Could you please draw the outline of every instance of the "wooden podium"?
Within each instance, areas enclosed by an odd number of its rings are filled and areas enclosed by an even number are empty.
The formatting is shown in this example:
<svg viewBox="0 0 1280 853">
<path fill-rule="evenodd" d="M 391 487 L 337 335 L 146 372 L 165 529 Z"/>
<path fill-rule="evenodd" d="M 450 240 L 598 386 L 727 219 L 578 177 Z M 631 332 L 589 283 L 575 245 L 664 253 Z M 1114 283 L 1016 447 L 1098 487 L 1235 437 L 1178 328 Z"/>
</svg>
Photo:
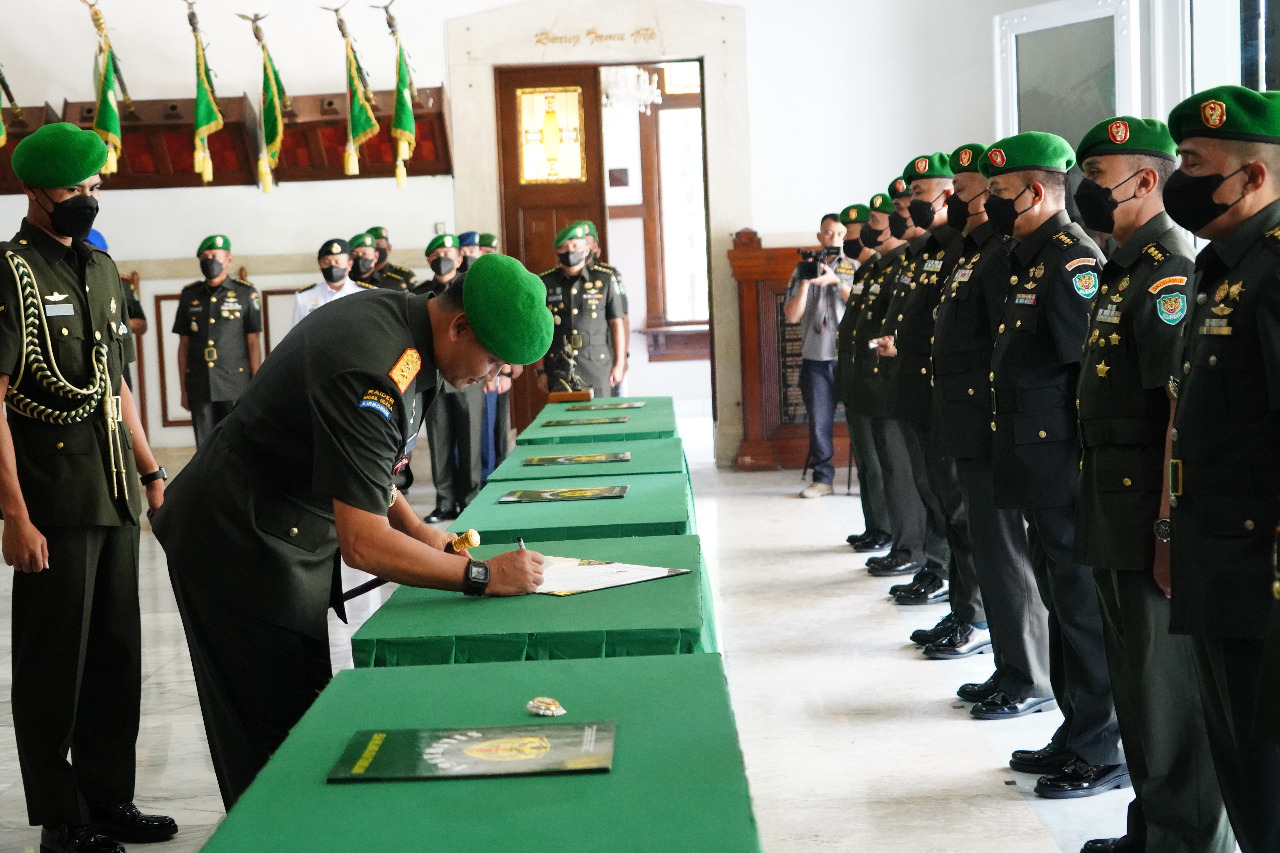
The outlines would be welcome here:
<svg viewBox="0 0 1280 853">
<path fill-rule="evenodd" d="M 738 286 L 741 342 L 742 393 L 744 437 L 735 457 L 738 470 L 767 470 L 804 467 L 808 451 L 807 421 L 798 383 L 800 364 L 801 328 L 783 321 L 782 308 L 788 283 L 798 261 L 797 247 L 763 249 L 758 234 L 749 228 L 736 233 L 733 248 L 727 254 Z M 832 462 L 838 471 L 849 463 L 848 430 L 841 418 L 833 427 L 835 451 Z"/>
</svg>

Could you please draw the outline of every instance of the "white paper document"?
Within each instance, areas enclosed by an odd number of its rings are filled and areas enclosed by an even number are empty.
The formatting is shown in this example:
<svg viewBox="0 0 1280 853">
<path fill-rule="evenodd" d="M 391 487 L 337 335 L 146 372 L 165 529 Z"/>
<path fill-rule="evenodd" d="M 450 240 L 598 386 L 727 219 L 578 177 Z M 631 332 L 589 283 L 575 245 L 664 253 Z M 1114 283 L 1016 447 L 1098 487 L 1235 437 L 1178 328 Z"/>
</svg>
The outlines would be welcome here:
<svg viewBox="0 0 1280 853">
<path fill-rule="evenodd" d="M 542 585 L 537 589 L 537 593 L 561 596 L 621 586 L 688 573 L 689 569 L 673 569 L 567 557 L 544 556 Z"/>
</svg>

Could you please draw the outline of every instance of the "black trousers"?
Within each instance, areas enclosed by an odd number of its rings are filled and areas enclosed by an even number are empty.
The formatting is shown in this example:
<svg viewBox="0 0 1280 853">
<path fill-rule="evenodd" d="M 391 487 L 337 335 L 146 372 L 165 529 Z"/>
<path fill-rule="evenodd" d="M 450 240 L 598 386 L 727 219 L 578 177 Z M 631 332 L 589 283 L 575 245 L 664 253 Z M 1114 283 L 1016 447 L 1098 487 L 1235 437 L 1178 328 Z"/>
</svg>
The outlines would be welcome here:
<svg viewBox="0 0 1280 853">
<path fill-rule="evenodd" d="M 1203 707 L 1197 691 L 1188 691 L 1188 685 L 1196 683 L 1194 655 L 1190 637 L 1169 634 L 1170 603 L 1147 571 L 1094 570 L 1105 633 L 1106 650 L 1120 732 L 1135 794 L 1129 809 L 1127 835 L 1143 849 L 1168 853 L 1231 853 L 1234 842 L 1220 794 L 1207 739 Z"/>
<path fill-rule="evenodd" d="M 882 470 L 875 448 L 872 419 L 866 415 L 849 413 L 846 406 L 847 423 L 859 487 L 859 493 L 865 532 L 876 532 L 889 533 L 891 528 L 886 502 Z"/>
<path fill-rule="evenodd" d="M 935 462 L 930 457 L 929 449 L 931 444 L 929 427 L 903 420 L 899 420 L 905 438 L 913 484 L 925 514 L 925 537 L 924 541 L 925 561 L 945 577 L 949 577 L 952 560 L 948 519 L 943 509 L 935 477 Z"/>
<path fill-rule="evenodd" d="M 990 459 L 971 458 L 956 460 L 958 479 L 966 509 L 973 550 L 974 569 L 992 639 L 999 689 L 1014 699 L 1053 696 L 1049 660 L 1048 614 L 1040 595 L 1030 558 L 1025 520 L 1019 511 L 997 508 Z"/>
<path fill-rule="evenodd" d="M 483 420 L 483 387 L 477 382 L 458 391 L 448 391 L 438 394 L 425 418 L 432 465 L 432 475 L 436 493 L 436 506 L 444 509 L 465 508 L 480 490 L 482 477 L 481 458 L 481 436 Z"/>
<path fill-rule="evenodd" d="M 1074 562 L 1075 505 L 1066 506 L 1023 510 L 1027 523 L 1032 564 L 1042 600 L 1048 611 L 1050 676 L 1055 696 L 1066 720 L 1055 739 L 1091 765 L 1124 763 L 1110 684 L 1096 584 L 1090 568 Z"/>
<path fill-rule="evenodd" d="M 1263 641 L 1254 639 L 1225 639 L 1192 635 L 1192 645 L 1210 749 L 1224 803 L 1242 853 L 1271 853 L 1280 849 L 1280 761 L 1280 745 L 1256 737 L 1254 726 L 1263 653 Z"/>
<path fill-rule="evenodd" d="M 208 401 L 200 403 L 191 403 L 191 412 L 197 450 L 201 444 L 212 432 L 217 425 L 231 412 L 235 405 L 235 401 Z"/>
<path fill-rule="evenodd" d="M 893 553 L 906 555 L 910 560 L 925 564 L 925 510 L 913 479 L 908 441 L 902 422 L 895 419 L 872 417 L 872 432 L 876 454 L 881 464 L 890 530 L 894 540 Z"/>
<path fill-rule="evenodd" d="M 18 756 L 31 825 L 84 825 L 88 820 L 86 805 L 133 800 L 141 684 L 138 572 L 139 529 L 135 524 L 116 527 L 80 527 L 43 529 L 49 548 L 49 569 L 36 573 L 15 572 L 12 600 L 12 705 Z"/>
</svg>

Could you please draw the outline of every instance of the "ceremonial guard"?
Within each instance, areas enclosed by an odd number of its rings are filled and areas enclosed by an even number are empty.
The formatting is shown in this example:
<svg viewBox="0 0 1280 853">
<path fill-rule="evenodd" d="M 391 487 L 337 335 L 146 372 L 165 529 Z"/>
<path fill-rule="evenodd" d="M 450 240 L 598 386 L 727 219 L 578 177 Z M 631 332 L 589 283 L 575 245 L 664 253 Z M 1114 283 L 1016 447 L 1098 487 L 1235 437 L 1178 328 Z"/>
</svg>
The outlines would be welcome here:
<svg viewBox="0 0 1280 853">
<path fill-rule="evenodd" d="M 861 311 L 868 273 L 872 270 L 870 264 L 879 254 L 862 243 L 860 228 L 870 220 L 870 208 L 864 204 L 852 204 L 840 212 L 840 221 L 846 228 L 846 237 L 842 245 L 843 255 L 857 264 L 845 309 L 837 328 L 837 354 L 834 383 L 837 400 L 844 405 L 851 446 L 851 461 L 855 461 L 859 487 L 859 495 L 864 527 L 863 533 L 849 535 L 846 540 L 856 552 L 884 550 L 891 544 L 890 526 L 880 462 L 876 454 L 870 416 L 864 413 L 852 395 L 853 362 L 857 354 L 853 339 L 854 327 Z"/>
<path fill-rule="evenodd" d="M 172 331 L 180 337 L 177 359 L 182 385 L 181 405 L 191 413 L 197 447 L 233 408 L 261 363 L 262 308 L 260 295 L 254 285 L 230 275 L 231 241 L 224 235 L 211 235 L 201 242 L 197 254 L 204 280 L 195 282 L 182 289 Z"/>
<path fill-rule="evenodd" d="M 400 289 L 411 289 L 418 284 L 416 274 L 410 269 L 393 264 L 389 262 L 389 254 L 392 248 L 390 243 L 387 229 L 382 226 L 373 226 L 366 231 L 375 238 L 375 246 L 377 254 L 377 263 L 376 268 L 385 281 L 400 281 Z"/>
<path fill-rule="evenodd" d="M 96 214 L 107 147 L 95 133 L 64 122 L 41 126 L 15 147 L 10 164 L 28 199 L 27 213 L 14 239 L 0 244 L 0 387 L 8 412 L 0 421 L 0 509 L 3 513 L 3 557 L 14 569 L 12 597 L 12 706 L 17 754 L 30 824 L 42 826 L 40 849 L 45 853 L 124 853 L 120 842 L 162 841 L 178 832 L 172 818 L 141 814 L 133 804 L 141 680 L 138 571 L 142 495 L 153 512 L 163 502 L 165 473 L 152 456 L 131 391 L 121 383 L 122 368 L 134 358 L 133 340 L 124 313 L 125 294 L 113 260 L 84 243 Z"/>
<path fill-rule="evenodd" d="M 947 198 L 947 217 L 951 228 L 964 235 L 959 258 L 941 288 L 932 350 L 934 425 L 932 437 L 937 452 L 954 459 L 972 544 L 973 562 L 995 658 L 995 672 L 986 682 L 963 684 L 956 692 L 965 701 L 980 702 L 999 692 L 1017 702 L 1033 696 L 1050 696 L 1047 612 L 1036 591 L 1024 523 L 1019 510 L 996 507 L 991 462 L 991 353 L 1008 292 L 1010 238 L 996 233 L 987 220 L 984 202 L 988 195 L 987 183 L 978 170 L 986 146 L 968 143 L 949 155 L 955 192 Z M 955 605 L 944 621 L 956 619 Z"/>
<path fill-rule="evenodd" d="M 352 281 L 348 275 L 351 264 L 351 250 L 347 241 L 334 237 L 322 243 L 317 253 L 317 261 L 323 282 L 299 290 L 295 296 L 292 324 L 296 326 L 305 317 L 313 311 L 335 299 L 372 289 L 372 285 Z"/>
<path fill-rule="evenodd" d="M 187 637 L 214 764 L 225 805 L 231 807 L 331 677 L 324 611 L 336 598 L 335 568 L 339 553 L 354 566 L 398 583 L 484 595 L 532 593 L 541 581 L 541 555 L 520 548 L 482 562 L 442 552 L 453 537 L 418 520 L 392 483 L 442 379 L 455 387 L 481 383 L 503 363 L 527 363 L 546 349 L 551 332 L 539 281 L 513 259 L 496 256 L 478 263 L 467 280 L 432 298 L 378 290 L 317 310 L 283 339 L 231 416 L 176 479 L 153 525 L 165 552 Z"/>
<path fill-rule="evenodd" d="M 613 276 L 593 273 L 588 267 L 587 227 L 577 222 L 556 235 L 554 243 L 559 265 L 540 274 L 547 291 L 546 303 L 553 316 L 554 332 L 551 348 L 535 370 L 540 388 L 546 391 L 593 389 L 595 397 L 610 397 L 626 373 L 625 298 Z"/>
<path fill-rule="evenodd" d="M 1102 252 L 1065 213 L 1066 171 L 1074 164 L 1074 151 L 1064 139 L 1044 132 L 1026 132 L 997 142 L 982 156 L 981 171 L 989 180 L 991 195 L 984 204 L 994 231 L 1019 240 L 1011 255 L 1010 290 L 996 337 L 992 360 L 992 441 L 996 505 L 1021 510 L 1027 522 L 1030 547 L 1040 595 L 1049 611 L 1051 681 L 1065 720 L 1045 749 L 1015 751 L 1010 764 L 1019 771 L 1043 773 L 1034 790 L 1044 798 L 1087 797 L 1129 783 L 1120 745 L 1108 674 L 1097 591 L 1091 570 L 1075 557 L 1075 509 L 1081 453 L 1075 399 L 1083 343 L 1087 336 L 1090 302 L 1099 293 Z M 1018 698 L 998 693 L 972 707 L 974 717 L 998 719 L 1052 706 L 1048 697 Z"/>
<path fill-rule="evenodd" d="M 1172 630 L 1191 637 L 1210 747 L 1228 815 L 1242 853 L 1280 850 L 1280 810 L 1275 807 L 1280 786 L 1280 745 L 1255 733 L 1260 693 L 1274 695 L 1275 685 L 1260 682 L 1268 620 L 1275 606 L 1273 561 L 1280 496 L 1280 240 L 1280 94 L 1224 85 L 1194 95 L 1173 108 L 1168 124 L 1182 161 L 1164 189 L 1164 204 L 1173 221 L 1210 243 L 1198 256 L 1179 366 L 1174 374 L 1177 395 L 1171 441 L 1170 483 Z M 1262 702 L 1273 714 L 1263 725 L 1275 729 L 1275 704 Z"/>
</svg>

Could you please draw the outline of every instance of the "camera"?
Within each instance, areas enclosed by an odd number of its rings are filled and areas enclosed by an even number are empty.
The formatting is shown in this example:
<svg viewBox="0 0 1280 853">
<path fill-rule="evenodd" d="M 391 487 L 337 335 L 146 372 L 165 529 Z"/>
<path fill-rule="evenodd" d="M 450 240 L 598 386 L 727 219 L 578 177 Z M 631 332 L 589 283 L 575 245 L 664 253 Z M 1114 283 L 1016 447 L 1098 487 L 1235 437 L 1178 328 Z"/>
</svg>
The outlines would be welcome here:
<svg viewBox="0 0 1280 853">
<path fill-rule="evenodd" d="M 818 278 L 821 274 L 821 264 L 825 263 L 830 264 L 840 253 L 840 247 L 832 246 L 817 250 L 807 249 L 797 249 L 797 253 L 801 256 L 802 260 L 797 269 L 796 275 L 799 280 L 810 280 Z"/>
</svg>

